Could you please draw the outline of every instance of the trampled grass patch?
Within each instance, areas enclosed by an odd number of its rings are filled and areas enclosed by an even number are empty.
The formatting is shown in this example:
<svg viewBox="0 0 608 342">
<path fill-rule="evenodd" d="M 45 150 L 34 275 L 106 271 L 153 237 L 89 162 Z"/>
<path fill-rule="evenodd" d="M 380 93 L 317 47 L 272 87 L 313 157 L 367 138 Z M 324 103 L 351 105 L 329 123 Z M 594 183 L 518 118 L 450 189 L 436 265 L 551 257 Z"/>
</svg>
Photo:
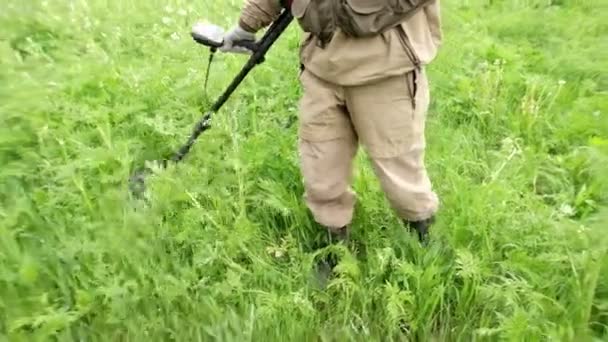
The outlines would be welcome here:
<svg viewBox="0 0 608 342">
<path fill-rule="evenodd" d="M 443 5 L 445 43 L 435 63 L 429 67 L 433 99 L 427 127 L 427 163 L 442 206 L 431 244 L 426 250 L 405 233 L 384 198 L 363 151 L 359 154 L 354 186 L 359 196 L 353 230 L 354 250 L 338 246 L 315 249 L 323 235 L 304 207 L 296 147 L 299 86 L 297 79 L 299 32 L 294 23 L 216 116 L 211 129 L 202 136 L 184 162 L 150 176 L 145 202 L 129 198 L 127 181 L 131 172 L 149 160 L 165 157 L 186 140 L 195 121 L 237 73 L 247 57 L 217 54 L 206 96 L 202 90 L 207 51 L 190 40 L 189 27 L 201 18 L 228 27 L 236 21 L 240 1 L 57 1 L 21 2 L 9 0 L 0 5 L 0 336 L 7 341 L 88 340 L 423 340 L 599 341 L 608 338 L 608 205 L 608 153 L 606 7 L 602 1 L 446 1 Z M 315 258 L 331 249 L 342 257 L 335 277 L 324 290 L 316 287 L 310 276 Z"/>
</svg>

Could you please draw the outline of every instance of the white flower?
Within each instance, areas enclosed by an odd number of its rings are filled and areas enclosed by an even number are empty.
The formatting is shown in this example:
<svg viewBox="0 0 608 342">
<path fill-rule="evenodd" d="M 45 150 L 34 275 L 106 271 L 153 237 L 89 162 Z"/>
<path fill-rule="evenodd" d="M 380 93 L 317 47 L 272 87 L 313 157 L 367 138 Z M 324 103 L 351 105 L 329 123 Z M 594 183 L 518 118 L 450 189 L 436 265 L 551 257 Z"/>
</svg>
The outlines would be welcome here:
<svg viewBox="0 0 608 342">
<path fill-rule="evenodd" d="M 573 216 L 575 213 L 575 211 L 573 207 L 568 204 L 564 203 L 559 209 L 562 214 L 566 216 Z"/>
<path fill-rule="evenodd" d="M 171 35 L 171 39 L 176 41 L 180 39 L 180 37 L 178 33 L 177 32 L 173 32 Z"/>
<path fill-rule="evenodd" d="M 168 17 L 163 17 L 161 20 L 163 24 L 168 25 L 172 22 L 172 19 Z"/>
<path fill-rule="evenodd" d="M 562 86 L 566 84 L 566 81 L 562 79 L 561 78 L 558 82 L 559 85 Z"/>
</svg>

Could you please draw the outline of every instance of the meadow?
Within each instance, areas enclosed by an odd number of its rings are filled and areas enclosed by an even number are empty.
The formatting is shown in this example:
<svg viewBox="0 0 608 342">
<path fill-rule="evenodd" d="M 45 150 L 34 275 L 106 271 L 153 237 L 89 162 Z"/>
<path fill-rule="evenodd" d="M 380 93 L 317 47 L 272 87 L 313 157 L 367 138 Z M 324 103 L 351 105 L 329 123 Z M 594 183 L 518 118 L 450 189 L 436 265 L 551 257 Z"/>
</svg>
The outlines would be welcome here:
<svg viewBox="0 0 608 342">
<path fill-rule="evenodd" d="M 303 204 L 297 147 L 299 45 L 301 34 L 294 22 L 214 118 L 212 129 L 203 134 L 183 162 L 150 175 L 144 200 L 130 197 L 127 178 L 147 161 L 167 157 L 186 140 L 194 124 L 246 62 L 246 55 L 216 54 L 206 94 L 203 89 L 208 50 L 192 42 L 189 28 L 201 18 L 229 29 L 236 21 L 242 1 L 120 0 L 21 1 L 2 0 L 0 12 L 0 341 L 387 341 L 606 341 L 608 337 L 608 46 L 608 4 L 602 0 L 447 0 L 442 3 L 445 41 L 436 60 L 428 67 L 432 98 L 427 127 L 427 165 L 442 205 L 426 249 L 402 228 L 383 195 L 363 150 L 358 156 L 354 187 L 359 196 L 352 234 L 355 248 L 341 245 L 319 248 L 324 236 Z M 332 251 L 340 256 L 335 277 L 322 289 L 310 277 L 316 259 Z"/>
</svg>

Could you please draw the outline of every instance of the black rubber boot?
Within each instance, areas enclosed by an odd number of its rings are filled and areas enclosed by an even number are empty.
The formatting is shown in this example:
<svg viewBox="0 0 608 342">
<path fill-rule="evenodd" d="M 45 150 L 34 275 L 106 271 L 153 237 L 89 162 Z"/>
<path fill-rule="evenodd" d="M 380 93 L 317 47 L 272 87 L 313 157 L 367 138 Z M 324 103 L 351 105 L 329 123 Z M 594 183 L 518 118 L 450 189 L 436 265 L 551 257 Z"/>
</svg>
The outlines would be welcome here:
<svg viewBox="0 0 608 342">
<path fill-rule="evenodd" d="M 337 243 L 341 242 L 348 243 L 349 239 L 349 230 L 347 226 L 342 227 L 337 229 L 333 228 L 327 228 L 329 235 L 330 239 L 330 243 Z"/>
<path fill-rule="evenodd" d="M 416 232 L 418 236 L 420 242 L 425 246 L 428 242 L 428 238 L 429 230 L 430 226 L 434 223 L 435 219 L 436 218 L 432 217 L 426 220 L 416 221 L 412 221 L 404 220 L 404 223 L 407 229 L 411 232 Z"/>
<path fill-rule="evenodd" d="M 335 254 L 330 254 L 317 262 L 317 269 L 316 274 L 317 280 L 323 288 L 331 276 L 333 270 L 338 263 L 338 258 Z M 328 234 L 328 239 L 330 244 L 337 244 L 341 242 L 348 244 L 349 240 L 349 227 L 345 226 L 337 229 L 335 228 L 331 228 L 326 227 Z"/>
</svg>

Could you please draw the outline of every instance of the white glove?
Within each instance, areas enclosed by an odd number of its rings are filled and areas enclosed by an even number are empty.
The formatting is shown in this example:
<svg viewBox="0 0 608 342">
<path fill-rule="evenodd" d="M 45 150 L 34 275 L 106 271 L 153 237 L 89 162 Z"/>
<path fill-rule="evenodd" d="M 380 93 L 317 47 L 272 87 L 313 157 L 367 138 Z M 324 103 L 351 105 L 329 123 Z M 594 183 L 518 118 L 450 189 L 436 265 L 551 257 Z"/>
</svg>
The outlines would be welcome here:
<svg viewBox="0 0 608 342">
<path fill-rule="evenodd" d="M 237 25 L 237 26 L 230 31 L 224 35 L 223 41 L 223 45 L 219 49 L 220 51 L 225 52 L 243 53 L 248 54 L 252 53 L 252 51 L 243 47 L 239 46 L 234 46 L 234 41 L 250 41 L 254 42 L 256 38 L 254 33 L 249 32 Z"/>
</svg>

